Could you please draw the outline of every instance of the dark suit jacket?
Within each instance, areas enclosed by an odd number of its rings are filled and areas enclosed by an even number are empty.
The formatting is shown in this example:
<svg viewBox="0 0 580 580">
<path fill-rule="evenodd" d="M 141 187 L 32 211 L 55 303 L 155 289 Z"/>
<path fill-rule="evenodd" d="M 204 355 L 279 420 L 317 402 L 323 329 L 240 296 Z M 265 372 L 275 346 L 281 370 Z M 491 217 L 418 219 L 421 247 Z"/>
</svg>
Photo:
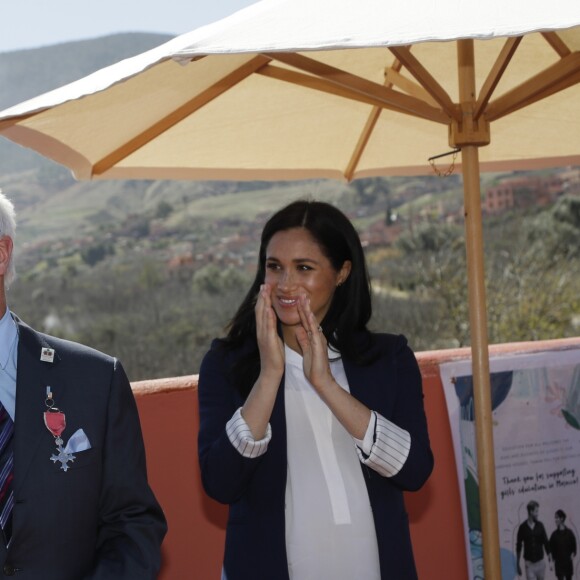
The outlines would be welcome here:
<svg viewBox="0 0 580 580">
<path fill-rule="evenodd" d="M 225 349 L 220 342 L 215 341 L 201 364 L 199 383 L 200 427 L 199 438 L 199 457 L 204 488 L 211 497 L 230 506 L 226 537 L 224 565 L 228 580 L 283 580 L 288 578 L 285 538 L 285 491 L 287 470 L 286 431 L 283 383 L 279 390 L 271 418 L 272 436 L 267 452 L 259 458 L 249 459 L 240 455 L 231 444 L 225 431 L 225 424 L 244 402 L 235 387 L 235 379 L 229 371 L 245 352 L 244 348 L 234 351 Z M 369 366 L 357 366 L 347 360 L 343 361 L 352 396 L 411 434 L 411 449 L 405 465 L 395 477 L 387 478 L 361 464 L 371 504 L 378 541 L 381 577 L 398 580 L 415 580 L 417 576 L 412 551 L 408 521 L 403 498 L 403 490 L 415 490 L 421 487 L 432 471 L 433 463 L 423 405 L 422 382 L 417 363 L 403 336 L 375 335 L 375 346 L 380 356 Z"/>
<path fill-rule="evenodd" d="M 160 545 L 166 531 L 164 516 L 147 482 L 144 448 L 137 409 L 128 380 L 118 360 L 84 346 L 38 333 L 17 319 L 19 332 L 14 447 L 14 486 L 13 535 L 8 550 L 0 543 L 0 577 L 14 575 L 18 580 L 155 579 L 160 565 Z M 54 403 L 66 416 L 66 428 L 62 435 L 63 447 L 74 432 L 82 428 L 90 441 L 91 449 L 75 453 L 76 457 L 66 472 L 50 459 L 56 448 L 54 437 L 46 428 L 43 419 L 47 386 L 51 387 Z M 55 349 L 54 362 L 41 362 L 40 357 L 42 347 Z"/>
</svg>

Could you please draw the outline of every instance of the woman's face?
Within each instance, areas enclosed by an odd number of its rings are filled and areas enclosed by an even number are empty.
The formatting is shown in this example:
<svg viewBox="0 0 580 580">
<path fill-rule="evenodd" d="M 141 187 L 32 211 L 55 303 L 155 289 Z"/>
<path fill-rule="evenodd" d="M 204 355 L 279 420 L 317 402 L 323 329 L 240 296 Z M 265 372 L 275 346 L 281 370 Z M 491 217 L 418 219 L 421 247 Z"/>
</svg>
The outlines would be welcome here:
<svg viewBox="0 0 580 580">
<path fill-rule="evenodd" d="M 335 270 L 330 261 L 322 252 L 320 246 L 305 228 L 293 228 L 288 230 L 281 231 L 272 236 L 266 248 L 265 275 L 265 283 L 271 286 L 272 305 L 284 329 L 299 325 L 300 321 L 297 306 L 299 297 L 304 294 L 309 300 L 311 309 L 320 324 L 330 307 L 337 284 L 344 282 L 350 273 L 351 262 L 347 260 L 339 271 Z"/>
</svg>

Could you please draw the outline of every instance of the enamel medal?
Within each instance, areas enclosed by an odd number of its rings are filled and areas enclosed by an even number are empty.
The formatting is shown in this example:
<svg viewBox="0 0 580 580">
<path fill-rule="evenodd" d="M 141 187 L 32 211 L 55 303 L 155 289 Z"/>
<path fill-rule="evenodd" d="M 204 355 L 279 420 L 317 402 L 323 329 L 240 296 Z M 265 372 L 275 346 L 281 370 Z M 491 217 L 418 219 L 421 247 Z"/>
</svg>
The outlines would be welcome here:
<svg viewBox="0 0 580 580">
<path fill-rule="evenodd" d="M 54 436 L 57 449 L 57 453 L 52 455 L 50 458 L 54 463 L 61 462 L 61 469 L 66 472 L 69 468 L 68 462 L 74 461 L 75 457 L 73 454 L 65 451 L 62 446 L 63 442 L 61 435 L 66 427 L 66 418 L 64 413 L 54 406 L 54 402 L 50 386 L 47 386 L 45 403 L 48 408 L 44 413 L 44 422 L 50 433 Z"/>
</svg>

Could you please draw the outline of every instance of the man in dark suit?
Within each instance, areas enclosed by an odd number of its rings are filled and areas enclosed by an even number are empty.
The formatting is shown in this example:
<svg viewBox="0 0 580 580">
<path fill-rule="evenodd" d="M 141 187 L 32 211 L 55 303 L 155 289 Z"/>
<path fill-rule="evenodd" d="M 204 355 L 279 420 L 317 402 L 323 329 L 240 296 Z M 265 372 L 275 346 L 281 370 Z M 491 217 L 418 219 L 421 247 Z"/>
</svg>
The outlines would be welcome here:
<svg viewBox="0 0 580 580">
<path fill-rule="evenodd" d="M 546 532 L 544 526 L 538 519 L 539 513 L 539 503 L 534 500 L 530 500 L 526 506 L 528 515 L 527 519 L 521 523 L 518 529 L 516 543 L 516 558 L 518 575 L 521 576 L 522 572 L 520 564 L 520 557 L 523 549 L 523 553 L 525 565 L 525 575 L 528 580 L 544 580 L 545 575 L 546 563 L 544 557 L 544 550 L 550 560 L 550 548 Z"/>
<path fill-rule="evenodd" d="M 573 561 L 576 556 L 577 550 L 577 545 L 576 538 L 573 531 L 565 525 L 566 518 L 566 514 L 563 510 L 559 509 L 555 513 L 555 518 L 556 528 L 550 537 L 549 541 L 550 551 L 555 567 L 555 573 L 558 580 L 572 580 L 573 574 Z"/>
<path fill-rule="evenodd" d="M 15 274 L 12 259 L 15 223 L 12 203 L 0 192 L 0 578 L 14 576 L 20 580 L 53 580 L 156 579 L 160 564 L 160 546 L 166 531 L 165 518 L 147 482 L 144 447 L 136 405 L 128 380 L 119 361 L 85 346 L 37 333 L 9 311 L 5 290 Z"/>
</svg>

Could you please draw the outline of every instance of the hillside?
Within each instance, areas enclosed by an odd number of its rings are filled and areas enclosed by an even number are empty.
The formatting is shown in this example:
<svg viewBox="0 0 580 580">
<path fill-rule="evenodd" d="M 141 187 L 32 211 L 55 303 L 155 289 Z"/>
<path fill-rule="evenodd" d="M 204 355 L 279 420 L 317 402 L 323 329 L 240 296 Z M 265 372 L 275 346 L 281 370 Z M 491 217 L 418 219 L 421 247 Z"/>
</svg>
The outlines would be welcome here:
<svg viewBox="0 0 580 580">
<path fill-rule="evenodd" d="M 195 373 L 212 337 L 221 335 L 254 274 L 261 227 L 272 212 L 295 198 L 309 197 L 334 203 L 352 218 L 366 247 L 375 293 L 372 329 L 405 333 L 416 350 L 465 346 L 469 341 L 466 289 L 461 176 L 367 179 L 348 184 L 322 180 L 295 182 L 98 181 L 77 183 L 66 169 L 0 138 L 0 187 L 14 202 L 18 210 L 17 265 L 19 276 L 9 294 L 10 307 L 37 328 L 96 347 L 121 358 L 132 380 Z M 510 210 L 486 218 L 485 229 L 488 275 L 489 332 L 492 343 L 576 335 L 580 328 L 580 297 L 572 290 L 580 285 L 580 195 L 566 196 L 563 188 L 545 205 L 536 204 L 526 189 L 527 206 L 516 203 Z M 129 34 L 0 55 L 0 107 L 5 107 L 46 91 L 168 40 L 163 35 Z M 483 174 L 482 192 L 503 182 L 510 174 Z M 519 173 L 524 181 L 551 176 L 545 172 Z"/>
</svg>

